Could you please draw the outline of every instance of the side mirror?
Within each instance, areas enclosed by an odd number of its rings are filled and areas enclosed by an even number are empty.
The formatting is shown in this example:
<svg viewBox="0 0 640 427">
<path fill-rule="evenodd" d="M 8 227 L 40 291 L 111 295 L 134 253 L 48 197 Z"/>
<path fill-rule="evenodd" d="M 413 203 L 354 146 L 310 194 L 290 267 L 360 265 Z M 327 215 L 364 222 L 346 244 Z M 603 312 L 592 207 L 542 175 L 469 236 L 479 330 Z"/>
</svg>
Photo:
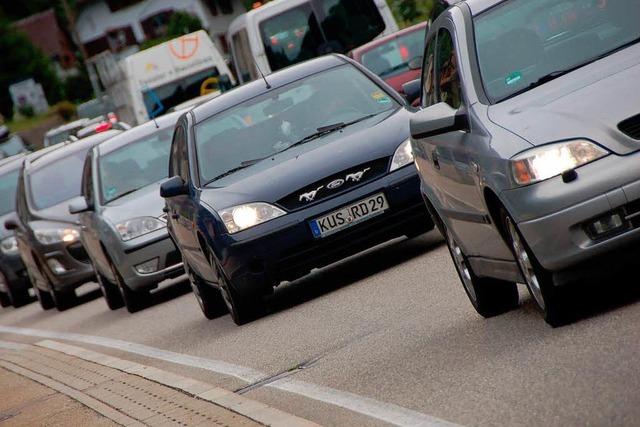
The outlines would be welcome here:
<svg viewBox="0 0 640 427">
<path fill-rule="evenodd" d="M 411 59 L 408 63 L 408 68 L 411 70 L 421 70 L 423 61 L 423 56 L 418 56 Z"/>
<path fill-rule="evenodd" d="M 71 202 L 68 207 L 70 213 L 73 214 L 78 214 L 86 212 L 91 211 L 92 209 L 87 202 L 84 197 L 78 197 Z"/>
<path fill-rule="evenodd" d="M 7 230 L 12 231 L 18 229 L 18 224 L 16 220 L 12 218 L 13 219 L 10 219 L 6 220 L 4 225 Z"/>
<path fill-rule="evenodd" d="M 413 114 L 410 120 L 410 130 L 411 134 L 414 139 L 421 139 L 445 133 L 457 131 L 469 132 L 469 124 L 466 110 L 462 109 L 458 110 L 454 109 L 446 103 L 442 102 L 428 107 Z"/>
<path fill-rule="evenodd" d="M 412 105 L 416 100 L 420 98 L 421 86 L 421 79 L 417 79 L 406 83 L 402 85 L 402 91 L 406 100 L 407 100 L 408 104 Z"/>
<path fill-rule="evenodd" d="M 183 195 L 188 195 L 189 191 L 188 185 L 184 181 L 180 176 L 174 176 L 161 184 L 160 189 L 160 196 L 163 198 L 170 198 Z"/>
</svg>

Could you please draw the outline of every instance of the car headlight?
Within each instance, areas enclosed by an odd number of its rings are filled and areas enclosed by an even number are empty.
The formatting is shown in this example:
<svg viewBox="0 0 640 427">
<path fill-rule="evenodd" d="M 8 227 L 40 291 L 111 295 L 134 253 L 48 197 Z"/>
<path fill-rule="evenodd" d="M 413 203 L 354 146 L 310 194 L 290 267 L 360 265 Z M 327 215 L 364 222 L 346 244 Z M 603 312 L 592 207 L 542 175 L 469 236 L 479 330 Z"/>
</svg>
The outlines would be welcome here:
<svg viewBox="0 0 640 427">
<path fill-rule="evenodd" d="M 258 202 L 256 203 L 251 203 L 223 209 L 219 213 L 229 234 L 233 234 L 279 217 L 286 214 L 284 211 L 266 203 Z"/>
<path fill-rule="evenodd" d="M 139 217 L 122 222 L 115 225 L 116 229 L 120 235 L 123 241 L 128 241 L 152 232 L 166 227 L 166 224 L 161 220 L 151 217 Z"/>
<path fill-rule="evenodd" d="M 18 249 L 17 242 L 16 238 L 12 236 L 4 239 L 0 242 L 0 250 L 6 255 L 14 255 L 18 254 Z"/>
<path fill-rule="evenodd" d="M 65 243 L 71 243 L 77 241 L 79 238 L 79 231 L 75 229 L 68 228 L 66 229 L 36 229 L 34 232 L 36 239 L 41 243 L 46 245 L 64 242 Z"/>
<path fill-rule="evenodd" d="M 528 150 L 518 155 L 511 159 L 513 176 L 516 182 L 521 185 L 526 185 L 545 180 L 596 160 L 608 155 L 608 151 L 589 141 L 585 140 L 574 140 L 571 141 L 547 145 Z"/>
<path fill-rule="evenodd" d="M 398 169 L 410 164 L 414 161 L 414 156 L 413 154 L 410 140 L 408 139 L 398 146 L 395 152 L 391 163 L 390 172 Z"/>
</svg>

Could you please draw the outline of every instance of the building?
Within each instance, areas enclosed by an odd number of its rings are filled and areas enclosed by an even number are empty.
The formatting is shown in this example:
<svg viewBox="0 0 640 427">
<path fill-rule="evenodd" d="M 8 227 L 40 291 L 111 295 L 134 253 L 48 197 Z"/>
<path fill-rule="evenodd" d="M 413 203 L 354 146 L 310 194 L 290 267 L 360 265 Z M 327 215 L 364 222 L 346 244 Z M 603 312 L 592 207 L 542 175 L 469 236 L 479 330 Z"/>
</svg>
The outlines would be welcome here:
<svg viewBox="0 0 640 427">
<path fill-rule="evenodd" d="M 139 44 L 146 40 L 161 37 L 166 34 L 168 21 L 172 13 L 179 11 L 186 12 L 199 18 L 203 26 L 209 33 L 221 52 L 227 53 L 226 31 L 231 21 L 246 10 L 241 0 L 92 0 L 87 0 L 76 18 L 76 24 L 79 42 L 83 44 L 89 58 L 105 51 L 126 55 L 137 51 Z"/>
<path fill-rule="evenodd" d="M 53 9 L 49 9 L 45 11 L 20 20 L 14 23 L 15 27 L 26 35 L 30 41 L 52 60 L 57 72 L 60 77 L 64 77 L 68 75 L 77 73 L 77 63 L 72 45 L 67 35 L 61 29 L 58 23 Z"/>
</svg>

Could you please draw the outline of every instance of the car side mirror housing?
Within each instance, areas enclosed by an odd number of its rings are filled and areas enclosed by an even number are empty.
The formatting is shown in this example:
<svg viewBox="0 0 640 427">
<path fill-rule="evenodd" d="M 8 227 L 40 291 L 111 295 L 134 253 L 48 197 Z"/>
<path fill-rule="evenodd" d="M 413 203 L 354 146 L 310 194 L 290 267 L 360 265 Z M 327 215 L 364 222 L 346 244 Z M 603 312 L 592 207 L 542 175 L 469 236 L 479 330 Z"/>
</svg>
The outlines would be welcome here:
<svg viewBox="0 0 640 427">
<path fill-rule="evenodd" d="M 414 71 L 417 70 L 421 70 L 423 61 L 423 56 L 417 56 L 410 60 L 407 65 L 409 69 Z"/>
<path fill-rule="evenodd" d="M 446 103 L 442 102 L 415 112 L 410 119 L 410 131 L 413 139 L 420 139 L 455 131 L 469 131 L 469 123 L 466 109 L 463 108 L 456 110 Z"/>
<path fill-rule="evenodd" d="M 93 210 L 89 203 L 88 204 L 84 197 L 78 197 L 71 202 L 68 207 L 70 213 L 76 215 L 74 214 L 78 214 L 91 211 Z"/>
<path fill-rule="evenodd" d="M 189 191 L 188 185 L 184 181 L 180 176 L 174 176 L 161 184 L 160 191 L 160 196 L 163 198 L 170 198 L 183 195 L 188 195 Z"/>
<path fill-rule="evenodd" d="M 14 231 L 14 230 L 18 229 L 18 225 L 17 221 L 13 218 L 6 220 L 4 224 L 5 228 L 10 231 Z"/>
<path fill-rule="evenodd" d="M 407 100 L 408 104 L 412 105 L 416 100 L 420 98 L 421 86 L 421 79 L 417 79 L 406 83 L 402 85 L 402 91 L 406 100 Z"/>
</svg>

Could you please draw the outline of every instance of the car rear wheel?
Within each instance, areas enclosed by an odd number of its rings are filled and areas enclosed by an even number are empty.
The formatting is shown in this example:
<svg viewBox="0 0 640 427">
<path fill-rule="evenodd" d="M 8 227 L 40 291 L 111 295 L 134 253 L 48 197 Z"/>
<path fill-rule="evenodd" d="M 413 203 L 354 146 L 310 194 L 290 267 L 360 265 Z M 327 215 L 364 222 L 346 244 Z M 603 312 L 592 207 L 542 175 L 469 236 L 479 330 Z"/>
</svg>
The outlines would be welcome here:
<svg viewBox="0 0 640 427">
<path fill-rule="evenodd" d="M 111 283 L 108 279 L 98 272 L 96 272 L 96 276 L 103 295 L 108 306 L 110 310 L 115 310 L 120 308 L 124 306 L 124 301 L 120 292 L 117 285 Z"/>
<path fill-rule="evenodd" d="M 216 289 L 206 283 L 190 268 L 186 262 L 183 262 L 191 287 L 198 303 L 205 317 L 211 320 L 222 316 L 228 313 L 228 309 L 220 292 Z"/>
<path fill-rule="evenodd" d="M 115 266 L 111 264 L 112 271 L 117 282 L 117 287 L 126 308 L 129 313 L 135 313 L 149 306 L 151 298 L 150 292 L 147 290 L 134 291 L 125 283 Z"/>
<path fill-rule="evenodd" d="M 569 307 L 567 300 L 566 289 L 554 285 L 552 274 L 541 266 L 527 245 L 525 240 L 519 231 L 516 224 L 506 211 L 502 210 L 502 218 L 511 248 L 526 283 L 528 289 L 534 300 L 539 308 L 543 313 L 545 321 L 550 325 L 554 327 L 560 326 L 567 323 L 570 316 Z"/>
<path fill-rule="evenodd" d="M 0 307 L 9 307 L 11 304 L 8 293 L 0 292 Z"/>
<path fill-rule="evenodd" d="M 516 283 L 490 278 L 481 278 L 476 276 L 468 259 L 449 229 L 445 229 L 447 244 L 453 261 L 465 291 L 473 306 L 480 315 L 486 318 L 492 317 L 509 311 L 517 307 L 519 302 L 519 297 Z"/>
</svg>

